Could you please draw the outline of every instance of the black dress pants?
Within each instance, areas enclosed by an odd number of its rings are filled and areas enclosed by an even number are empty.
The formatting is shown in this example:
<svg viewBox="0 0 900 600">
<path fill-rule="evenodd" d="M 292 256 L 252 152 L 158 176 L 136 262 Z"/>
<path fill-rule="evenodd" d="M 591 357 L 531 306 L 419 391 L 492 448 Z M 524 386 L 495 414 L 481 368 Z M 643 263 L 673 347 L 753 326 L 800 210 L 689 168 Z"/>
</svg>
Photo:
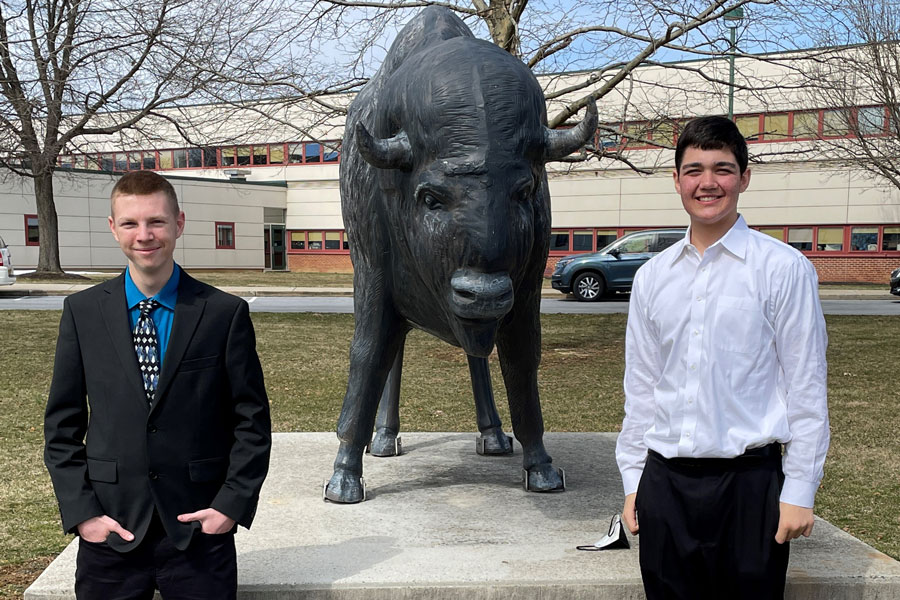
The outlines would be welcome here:
<svg viewBox="0 0 900 600">
<path fill-rule="evenodd" d="M 666 459 L 651 450 L 635 497 L 640 534 L 639 541 L 641 570 L 647 600 L 702 600 L 706 599 L 751 600 L 783 599 L 790 545 L 775 543 L 780 510 L 779 497 L 784 478 L 781 466 L 780 445 L 774 444 L 733 459 Z"/>
<path fill-rule="evenodd" d="M 232 600 L 236 599 L 237 579 L 236 556 L 233 533 L 211 535 L 197 532 L 186 550 L 181 551 L 174 546 L 155 517 L 149 531 L 137 547 L 126 553 L 117 552 L 105 543 L 93 543 L 80 540 L 76 563 L 75 591 L 77 600 L 151 600 L 156 588 L 165 600 Z"/>
</svg>

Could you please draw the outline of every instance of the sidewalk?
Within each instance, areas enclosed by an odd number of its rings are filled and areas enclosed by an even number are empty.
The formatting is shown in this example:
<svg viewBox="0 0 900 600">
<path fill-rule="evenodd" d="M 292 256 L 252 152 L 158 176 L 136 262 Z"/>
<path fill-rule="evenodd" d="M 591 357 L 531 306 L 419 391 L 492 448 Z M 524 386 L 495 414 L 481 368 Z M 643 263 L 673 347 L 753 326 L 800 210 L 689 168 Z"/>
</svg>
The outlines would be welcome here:
<svg viewBox="0 0 900 600">
<path fill-rule="evenodd" d="M 244 297 L 263 296 L 351 296 L 353 292 L 352 287 L 304 287 L 282 286 L 223 286 L 221 289 L 232 294 Z M 45 296 L 58 296 L 69 295 L 90 287 L 95 284 L 44 283 L 24 282 L 0 287 L 0 297 Z M 837 299 L 888 300 L 898 298 L 891 295 L 886 286 L 883 290 L 867 288 L 844 287 L 820 289 L 820 299 Z M 550 288 L 543 288 L 542 296 L 552 298 L 561 298 L 563 294 Z"/>
</svg>

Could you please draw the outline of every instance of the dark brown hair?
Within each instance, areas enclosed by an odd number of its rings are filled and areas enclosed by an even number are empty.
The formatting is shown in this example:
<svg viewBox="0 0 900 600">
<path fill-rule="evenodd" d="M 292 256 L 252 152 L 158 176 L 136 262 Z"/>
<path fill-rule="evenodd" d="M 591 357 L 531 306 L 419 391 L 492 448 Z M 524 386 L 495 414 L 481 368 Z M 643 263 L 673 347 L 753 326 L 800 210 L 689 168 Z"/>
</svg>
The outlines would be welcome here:
<svg viewBox="0 0 900 600">
<path fill-rule="evenodd" d="M 746 171 L 748 164 L 748 150 L 746 142 L 734 122 L 727 118 L 720 116 L 711 116 L 693 119 L 685 127 L 679 137 L 676 148 L 675 159 L 676 171 L 680 171 L 681 163 L 685 150 L 691 146 L 703 150 L 729 150 L 734 155 L 742 175 Z"/>
<path fill-rule="evenodd" d="M 169 201 L 173 214 L 177 216 L 180 211 L 176 194 L 173 185 L 166 179 L 153 171 L 134 171 L 126 174 L 119 179 L 113 188 L 111 194 L 111 215 L 114 211 L 114 202 L 116 197 L 120 195 L 132 195 L 141 196 L 154 194 L 158 192 L 163 192 Z"/>
</svg>

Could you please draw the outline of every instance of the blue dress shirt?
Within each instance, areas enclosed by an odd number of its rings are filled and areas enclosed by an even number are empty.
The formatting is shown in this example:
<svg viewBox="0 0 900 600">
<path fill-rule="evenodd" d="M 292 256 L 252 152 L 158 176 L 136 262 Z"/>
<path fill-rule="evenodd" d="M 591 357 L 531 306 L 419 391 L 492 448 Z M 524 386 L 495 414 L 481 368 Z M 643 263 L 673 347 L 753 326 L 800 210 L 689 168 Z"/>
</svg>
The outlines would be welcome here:
<svg viewBox="0 0 900 600">
<path fill-rule="evenodd" d="M 156 325 L 160 355 L 160 370 L 162 368 L 172 327 L 181 270 L 176 263 L 169 280 L 158 293 L 150 298 L 159 302 L 160 306 L 153 310 L 150 315 Z M 126 267 L 125 282 L 125 291 L 131 329 L 133 330 L 137 322 L 140 312 L 137 305 L 143 300 L 148 299 L 138 288 L 131 278 L 129 271 Z"/>
</svg>

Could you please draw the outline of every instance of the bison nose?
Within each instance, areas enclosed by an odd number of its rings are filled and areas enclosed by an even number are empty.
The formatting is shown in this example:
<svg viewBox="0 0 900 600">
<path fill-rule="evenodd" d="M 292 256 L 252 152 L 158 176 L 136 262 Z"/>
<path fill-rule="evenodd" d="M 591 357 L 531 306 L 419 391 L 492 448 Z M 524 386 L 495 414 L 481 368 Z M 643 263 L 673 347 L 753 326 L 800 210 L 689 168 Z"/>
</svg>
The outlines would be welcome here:
<svg viewBox="0 0 900 600">
<path fill-rule="evenodd" d="M 482 273 L 469 270 L 457 270 L 451 278 L 451 308 L 458 317 L 468 319 L 497 319 L 509 312 L 513 302 L 512 282 L 507 273 Z"/>
</svg>

